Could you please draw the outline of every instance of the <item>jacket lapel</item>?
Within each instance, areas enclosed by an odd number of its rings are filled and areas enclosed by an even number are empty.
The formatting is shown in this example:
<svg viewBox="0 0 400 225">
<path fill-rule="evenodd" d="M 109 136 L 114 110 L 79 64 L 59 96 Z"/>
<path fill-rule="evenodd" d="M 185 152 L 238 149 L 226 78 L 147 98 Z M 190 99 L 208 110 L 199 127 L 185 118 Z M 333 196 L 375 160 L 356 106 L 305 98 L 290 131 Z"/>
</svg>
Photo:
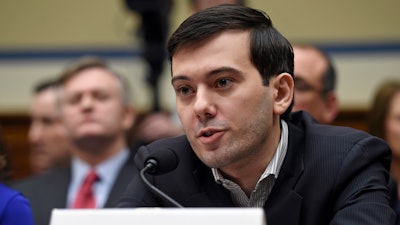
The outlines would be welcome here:
<svg viewBox="0 0 400 225">
<path fill-rule="evenodd" d="M 105 208 L 111 208 L 116 207 L 117 204 L 122 194 L 126 189 L 126 188 L 131 180 L 137 173 L 135 168 L 134 159 L 134 153 L 130 152 L 130 155 L 128 159 L 119 172 L 106 201 L 104 207 Z"/>
<path fill-rule="evenodd" d="M 212 174 L 211 169 L 200 163 L 199 162 L 199 167 L 193 171 L 193 177 L 200 187 L 198 192 L 188 197 L 186 204 L 195 207 L 232 207 L 234 206 L 230 197 L 229 193 L 220 185 L 216 183 Z"/>
<path fill-rule="evenodd" d="M 304 144 L 303 139 L 304 134 L 288 122 L 289 130 L 289 141 L 287 153 L 277 180 L 264 207 L 266 211 L 268 224 L 297 224 L 300 220 L 299 216 L 300 216 L 302 201 L 302 197 L 295 192 L 295 187 L 304 170 L 303 157 Z"/>
</svg>

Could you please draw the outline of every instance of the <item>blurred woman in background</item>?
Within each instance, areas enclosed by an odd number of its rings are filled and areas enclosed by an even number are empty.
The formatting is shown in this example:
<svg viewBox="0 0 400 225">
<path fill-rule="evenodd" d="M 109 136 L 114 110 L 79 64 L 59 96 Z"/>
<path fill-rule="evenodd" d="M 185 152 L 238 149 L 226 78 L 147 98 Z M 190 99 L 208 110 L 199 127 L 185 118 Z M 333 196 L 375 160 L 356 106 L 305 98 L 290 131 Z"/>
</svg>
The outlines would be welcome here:
<svg viewBox="0 0 400 225">
<path fill-rule="evenodd" d="M 20 193 L 10 188 L 4 184 L 9 175 L 9 168 L 6 160 L 7 154 L 5 146 L 3 140 L 2 134 L 0 128 L 0 225 L 33 225 L 33 220 L 30 206 L 28 200 Z"/>
<path fill-rule="evenodd" d="M 369 114 L 368 129 L 371 134 L 386 140 L 386 142 L 390 145 L 392 152 L 392 157 L 390 173 L 397 183 L 397 201 L 395 206 L 398 219 L 397 224 L 400 225 L 400 159 L 400 80 L 388 80 L 380 85 L 376 91 L 374 97 Z"/>
</svg>

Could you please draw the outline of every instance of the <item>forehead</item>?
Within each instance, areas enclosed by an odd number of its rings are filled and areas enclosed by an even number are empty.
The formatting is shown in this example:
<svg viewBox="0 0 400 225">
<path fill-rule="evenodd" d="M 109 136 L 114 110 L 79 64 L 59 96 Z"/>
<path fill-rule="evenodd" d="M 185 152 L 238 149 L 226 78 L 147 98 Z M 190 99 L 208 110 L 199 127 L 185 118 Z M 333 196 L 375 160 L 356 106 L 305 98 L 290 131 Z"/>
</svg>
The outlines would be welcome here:
<svg viewBox="0 0 400 225">
<path fill-rule="evenodd" d="M 312 48 L 308 48 L 294 47 L 294 70 L 295 76 L 300 77 L 306 80 L 315 81 L 321 81 L 323 75 L 327 68 L 327 62 L 325 58 L 321 53 L 316 50 Z"/>
<path fill-rule="evenodd" d="M 39 107 L 43 107 L 43 105 L 46 105 L 47 107 L 55 105 L 56 101 L 56 91 L 53 89 L 49 89 L 51 88 L 47 89 L 46 89 L 39 92 L 33 96 L 32 105 L 33 107 L 37 106 Z"/>
<path fill-rule="evenodd" d="M 233 30 L 223 32 L 201 41 L 194 43 L 184 45 L 179 47 L 172 58 L 172 71 L 173 75 L 185 75 L 196 72 L 202 72 L 223 66 L 230 67 L 243 67 L 252 66 L 250 59 L 250 52 L 249 31 Z"/>
<path fill-rule="evenodd" d="M 33 116 L 37 116 L 47 114 L 45 115 L 50 115 L 56 114 L 56 103 L 57 99 L 56 98 L 56 94 L 55 90 L 51 89 L 46 89 L 34 95 L 34 96 L 31 103 L 30 112 Z"/>
<path fill-rule="evenodd" d="M 56 98 L 56 90 L 53 88 L 46 88 L 48 89 L 41 90 L 41 91 L 36 93 L 33 98 L 36 100 L 45 101 L 54 101 Z"/>
<path fill-rule="evenodd" d="M 63 84 L 63 88 L 65 92 L 74 91 L 86 91 L 94 89 L 114 90 L 118 88 L 118 81 L 116 77 L 109 71 L 105 69 L 101 68 L 89 68 L 81 71 L 75 74 Z"/>
</svg>

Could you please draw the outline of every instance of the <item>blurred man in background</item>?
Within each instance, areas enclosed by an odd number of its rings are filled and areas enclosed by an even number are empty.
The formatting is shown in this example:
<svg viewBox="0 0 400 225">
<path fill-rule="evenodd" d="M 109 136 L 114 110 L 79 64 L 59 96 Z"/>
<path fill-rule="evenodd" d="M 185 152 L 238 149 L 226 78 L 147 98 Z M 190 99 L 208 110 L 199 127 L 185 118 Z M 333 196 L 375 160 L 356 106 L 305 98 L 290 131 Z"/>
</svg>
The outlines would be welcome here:
<svg viewBox="0 0 400 225">
<path fill-rule="evenodd" d="M 61 167 L 65 166 L 69 163 L 71 144 L 68 138 L 59 107 L 57 105 L 58 86 L 56 80 L 47 80 L 40 83 L 35 87 L 33 97 L 31 102 L 29 114 L 31 119 L 31 123 L 29 128 L 28 139 L 30 146 L 30 162 L 32 173 L 37 174 L 47 171 L 52 168 Z"/>
<path fill-rule="evenodd" d="M 333 64 L 328 55 L 316 47 L 311 45 L 299 44 L 293 45 L 294 55 L 294 70 L 295 92 L 295 103 L 293 111 L 303 110 L 309 112 L 318 122 L 326 124 L 331 124 L 337 116 L 339 109 L 338 99 L 335 91 L 336 77 L 336 73 Z"/>
<path fill-rule="evenodd" d="M 30 201 L 34 218 L 36 225 L 49 225 L 52 209 L 57 208 L 105 208 L 114 207 L 119 198 L 134 174 L 134 167 L 133 156 L 136 149 L 130 150 L 127 145 L 126 134 L 134 122 L 135 118 L 134 110 L 130 102 L 131 97 L 127 83 L 121 76 L 111 69 L 105 61 L 96 57 L 83 57 L 69 65 L 62 74 L 60 81 L 61 92 L 60 107 L 67 134 L 72 144 L 70 166 L 52 170 L 47 173 L 27 179 L 16 184 L 15 188 L 23 193 Z"/>
</svg>

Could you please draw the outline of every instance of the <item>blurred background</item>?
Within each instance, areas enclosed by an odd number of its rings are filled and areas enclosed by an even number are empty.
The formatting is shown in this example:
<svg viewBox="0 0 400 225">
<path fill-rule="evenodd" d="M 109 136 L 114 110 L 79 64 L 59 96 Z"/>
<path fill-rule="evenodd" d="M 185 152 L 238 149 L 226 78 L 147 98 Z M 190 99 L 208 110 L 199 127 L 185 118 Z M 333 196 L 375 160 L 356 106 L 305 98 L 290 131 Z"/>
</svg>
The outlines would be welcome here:
<svg viewBox="0 0 400 225">
<path fill-rule="evenodd" d="M 143 41 L 136 32 L 140 32 L 140 18 L 125 7 L 123 0 L 76 0 L 62 1 L 46 0 L 28 1 L 0 0 L 0 121 L 7 144 L 12 153 L 12 162 L 17 169 L 16 176 L 23 176 L 30 172 L 17 168 L 27 162 L 25 155 L 27 151 L 26 134 L 29 120 L 27 112 L 34 84 L 41 80 L 58 76 L 66 64 L 79 56 L 89 54 L 105 57 L 115 69 L 128 78 L 133 90 L 134 103 L 139 111 L 147 111 L 151 106 L 151 92 L 145 80 L 145 64 L 141 56 Z M 321 1 L 317 0 L 289 1 L 245 0 L 246 5 L 264 10 L 271 18 L 276 28 L 292 42 L 304 42 L 318 45 L 331 55 L 336 66 L 338 77 L 337 87 L 340 104 L 340 112 L 336 124 L 352 126 L 361 129 L 365 128 L 363 119 L 368 108 L 375 88 L 383 81 L 390 78 L 400 78 L 400 12 L 400 0 L 351 0 Z M 159 87 L 162 109 L 174 111 L 174 98 L 170 82 L 169 66 L 166 62 Z M 188 0 L 174 0 L 171 16 L 170 33 L 193 11 Z"/>
</svg>

